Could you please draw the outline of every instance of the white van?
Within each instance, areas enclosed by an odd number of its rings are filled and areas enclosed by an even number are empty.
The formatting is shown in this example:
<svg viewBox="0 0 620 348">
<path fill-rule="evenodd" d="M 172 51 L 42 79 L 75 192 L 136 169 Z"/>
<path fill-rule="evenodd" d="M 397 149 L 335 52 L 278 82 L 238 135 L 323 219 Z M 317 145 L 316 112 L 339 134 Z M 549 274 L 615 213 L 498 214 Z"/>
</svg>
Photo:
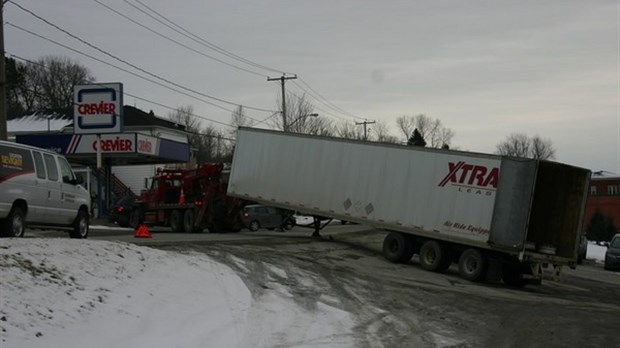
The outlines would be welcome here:
<svg viewBox="0 0 620 348">
<path fill-rule="evenodd" d="M 69 229 L 70 238 L 87 238 L 89 230 L 90 195 L 85 188 L 80 185 L 68 162 L 63 156 L 51 151 L 21 144 L 4 141 L 0 141 L 0 236 L 23 237 L 26 226 L 33 227 Z"/>
</svg>

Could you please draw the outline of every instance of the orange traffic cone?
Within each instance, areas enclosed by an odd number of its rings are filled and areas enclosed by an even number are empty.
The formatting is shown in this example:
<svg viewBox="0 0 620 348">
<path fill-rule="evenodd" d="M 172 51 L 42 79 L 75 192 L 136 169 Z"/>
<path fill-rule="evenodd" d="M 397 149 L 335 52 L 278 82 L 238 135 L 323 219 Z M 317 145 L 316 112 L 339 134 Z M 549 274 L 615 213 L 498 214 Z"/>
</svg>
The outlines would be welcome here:
<svg viewBox="0 0 620 348">
<path fill-rule="evenodd" d="M 137 229 L 134 237 L 137 238 L 152 238 L 152 234 L 149 231 L 147 225 L 143 224 L 141 225 L 140 225 L 138 229 Z"/>
<path fill-rule="evenodd" d="M 185 196 L 183 188 L 181 188 L 179 199 L 179 204 L 185 204 L 186 202 Z"/>
</svg>

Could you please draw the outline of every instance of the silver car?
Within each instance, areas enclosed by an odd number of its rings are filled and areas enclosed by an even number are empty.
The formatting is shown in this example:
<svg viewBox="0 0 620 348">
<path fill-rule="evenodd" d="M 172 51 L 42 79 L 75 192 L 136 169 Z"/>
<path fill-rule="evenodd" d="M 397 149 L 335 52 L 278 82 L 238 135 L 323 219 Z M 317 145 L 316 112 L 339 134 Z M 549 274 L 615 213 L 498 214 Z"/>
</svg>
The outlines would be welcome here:
<svg viewBox="0 0 620 348">
<path fill-rule="evenodd" d="M 271 230 L 278 228 L 285 229 L 291 229 L 295 224 L 294 220 L 292 217 L 292 212 L 269 206 L 255 204 L 251 205 L 248 205 L 243 208 L 242 220 L 245 227 L 252 231 L 256 231 L 261 228 L 265 228 Z"/>
<path fill-rule="evenodd" d="M 611 240 L 609 244 L 605 255 L 605 259 L 604 268 L 607 270 L 620 270 L 620 234 L 616 234 Z"/>
</svg>

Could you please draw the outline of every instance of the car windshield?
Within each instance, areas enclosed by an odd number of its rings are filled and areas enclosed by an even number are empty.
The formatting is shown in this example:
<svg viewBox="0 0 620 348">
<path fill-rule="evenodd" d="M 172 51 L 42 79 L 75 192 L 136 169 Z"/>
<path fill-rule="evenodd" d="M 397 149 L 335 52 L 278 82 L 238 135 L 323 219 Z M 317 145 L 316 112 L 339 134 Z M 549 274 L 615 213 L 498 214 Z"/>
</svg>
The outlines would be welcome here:
<svg viewBox="0 0 620 348">
<path fill-rule="evenodd" d="M 620 237 L 617 237 L 613 239 L 610 245 L 611 248 L 620 248 Z"/>
</svg>

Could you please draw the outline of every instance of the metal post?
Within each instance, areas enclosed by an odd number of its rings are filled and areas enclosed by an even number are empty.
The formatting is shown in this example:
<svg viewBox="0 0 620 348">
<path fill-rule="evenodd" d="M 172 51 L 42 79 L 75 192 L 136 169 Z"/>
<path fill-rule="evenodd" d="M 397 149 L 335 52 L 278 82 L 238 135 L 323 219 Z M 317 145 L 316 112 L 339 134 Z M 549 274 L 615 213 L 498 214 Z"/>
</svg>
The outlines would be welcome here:
<svg viewBox="0 0 620 348">
<path fill-rule="evenodd" d="M 0 140 L 7 140 L 7 116 L 6 85 L 5 62 L 4 36 L 3 29 L 4 24 L 3 19 L 3 8 L 4 0 L 0 0 L 0 50 L 1 54 L 0 69 Z"/>
<path fill-rule="evenodd" d="M 280 80 L 281 84 L 282 98 L 282 113 L 283 127 L 283 131 L 287 132 L 288 130 L 287 117 L 286 111 L 285 92 L 285 80 L 294 79 L 298 78 L 297 77 L 296 75 L 287 77 L 283 74 L 281 77 L 277 78 L 267 78 L 268 81 L 273 81 Z"/>
</svg>

